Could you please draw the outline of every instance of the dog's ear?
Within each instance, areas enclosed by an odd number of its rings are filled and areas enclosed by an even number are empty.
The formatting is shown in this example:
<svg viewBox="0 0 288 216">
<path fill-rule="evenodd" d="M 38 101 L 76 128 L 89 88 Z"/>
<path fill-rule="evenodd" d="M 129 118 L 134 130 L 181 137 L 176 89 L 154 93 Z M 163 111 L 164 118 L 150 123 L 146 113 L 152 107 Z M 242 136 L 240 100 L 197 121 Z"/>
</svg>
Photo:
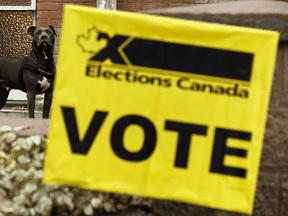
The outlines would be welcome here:
<svg viewBox="0 0 288 216">
<path fill-rule="evenodd" d="M 49 25 L 49 26 L 53 31 L 54 35 L 58 36 L 57 35 L 56 32 L 53 26 Z"/>
<path fill-rule="evenodd" d="M 30 26 L 27 30 L 28 34 L 32 36 L 33 36 L 34 31 L 36 27 L 34 26 Z"/>
</svg>

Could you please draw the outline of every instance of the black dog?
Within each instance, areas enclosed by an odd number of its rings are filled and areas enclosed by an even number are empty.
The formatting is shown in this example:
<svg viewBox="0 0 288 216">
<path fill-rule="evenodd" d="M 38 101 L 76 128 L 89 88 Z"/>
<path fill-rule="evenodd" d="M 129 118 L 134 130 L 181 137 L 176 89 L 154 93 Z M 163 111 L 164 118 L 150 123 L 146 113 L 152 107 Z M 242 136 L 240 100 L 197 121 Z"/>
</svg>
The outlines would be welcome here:
<svg viewBox="0 0 288 216">
<path fill-rule="evenodd" d="M 38 27 L 32 26 L 28 28 L 28 34 L 33 37 L 32 50 L 29 56 L 25 57 L 0 57 L 0 109 L 2 109 L 6 102 L 10 89 L 19 89 L 24 92 L 27 92 L 28 108 L 29 118 L 34 118 L 35 98 L 36 94 L 45 93 L 43 112 L 43 118 L 48 118 L 52 101 L 55 70 L 55 64 L 53 56 L 54 44 L 56 33 L 53 27 L 49 25 L 49 27 Z"/>
</svg>

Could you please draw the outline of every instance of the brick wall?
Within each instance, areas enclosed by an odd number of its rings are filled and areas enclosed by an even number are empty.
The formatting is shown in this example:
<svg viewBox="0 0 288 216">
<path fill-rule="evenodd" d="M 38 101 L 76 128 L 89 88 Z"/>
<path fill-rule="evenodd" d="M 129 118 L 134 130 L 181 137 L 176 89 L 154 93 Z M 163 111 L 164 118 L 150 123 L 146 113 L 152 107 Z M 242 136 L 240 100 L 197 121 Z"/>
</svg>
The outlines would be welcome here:
<svg viewBox="0 0 288 216">
<path fill-rule="evenodd" d="M 117 3 L 117 10 L 130 11 L 135 12 L 145 10 L 157 9 L 161 9 L 170 7 L 183 6 L 190 5 L 194 5 L 193 0 L 118 0 Z"/>
<path fill-rule="evenodd" d="M 63 8 L 64 4 L 68 3 L 76 5 L 81 5 L 85 6 L 96 7 L 96 0 L 37 0 L 36 24 L 36 26 L 41 27 L 52 25 L 55 29 L 57 33 L 57 37 L 56 37 L 54 54 L 55 56 L 55 60 L 57 61 L 61 31 Z"/>
<path fill-rule="evenodd" d="M 189 6 L 199 4 L 212 3 L 226 1 L 224 0 L 117 0 L 117 10 L 129 11 L 134 12 L 146 10 L 159 9 L 175 7 L 182 6 Z M 225 0 L 228 1 L 237 1 L 235 0 Z"/>
</svg>

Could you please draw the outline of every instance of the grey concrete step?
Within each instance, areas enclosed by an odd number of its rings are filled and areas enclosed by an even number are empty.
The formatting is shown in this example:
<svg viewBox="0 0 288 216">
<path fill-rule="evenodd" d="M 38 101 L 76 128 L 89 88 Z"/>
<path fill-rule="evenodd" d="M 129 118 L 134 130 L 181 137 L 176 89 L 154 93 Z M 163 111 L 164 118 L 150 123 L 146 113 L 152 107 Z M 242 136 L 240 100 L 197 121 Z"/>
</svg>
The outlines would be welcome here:
<svg viewBox="0 0 288 216">
<path fill-rule="evenodd" d="M 7 109 L 3 109 L 1 110 L 0 111 L 0 118 L 4 118 L 2 117 L 9 118 L 29 118 L 28 114 L 28 110 L 17 110 Z M 37 119 L 41 119 L 42 117 L 42 111 L 35 111 L 35 118 Z"/>
</svg>

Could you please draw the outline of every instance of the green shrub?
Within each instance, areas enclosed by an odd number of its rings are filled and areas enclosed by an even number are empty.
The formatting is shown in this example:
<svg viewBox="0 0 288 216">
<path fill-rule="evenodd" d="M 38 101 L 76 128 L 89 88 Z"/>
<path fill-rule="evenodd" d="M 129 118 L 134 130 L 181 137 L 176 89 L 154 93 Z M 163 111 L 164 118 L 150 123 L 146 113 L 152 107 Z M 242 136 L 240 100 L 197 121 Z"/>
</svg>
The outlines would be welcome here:
<svg viewBox="0 0 288 216">
<path fill-rule="evenodd" d="M 17 131 L 27 129 L 27 127 L 22 127 L 12 128 L 8 126 L 4 126 L 0 128 L 0 195 L 7 200 L 3 209 L 0 209 L 2 213 L 6 214 L 11 213 L 14 215 L 42 215 L 49 216 L 53 211 L 53 215 L 61 215 L 65 212 L 75 216 L 80 214 L 91 215 L 103 214 L 113 212 L 115 213 L 126 209 L 130 206 L 142 206 L 151 207 L 151 200 L 146 198 L 121 194 L 115 194 L 97 191 L 87 190 L 74 187 L 58 186 L 50 186 L 42 184 L 43 170 L 43 165 L 45 158 L 45 150 L 47 141 L 44 136 L 17 137 Z"/>
</svg>

